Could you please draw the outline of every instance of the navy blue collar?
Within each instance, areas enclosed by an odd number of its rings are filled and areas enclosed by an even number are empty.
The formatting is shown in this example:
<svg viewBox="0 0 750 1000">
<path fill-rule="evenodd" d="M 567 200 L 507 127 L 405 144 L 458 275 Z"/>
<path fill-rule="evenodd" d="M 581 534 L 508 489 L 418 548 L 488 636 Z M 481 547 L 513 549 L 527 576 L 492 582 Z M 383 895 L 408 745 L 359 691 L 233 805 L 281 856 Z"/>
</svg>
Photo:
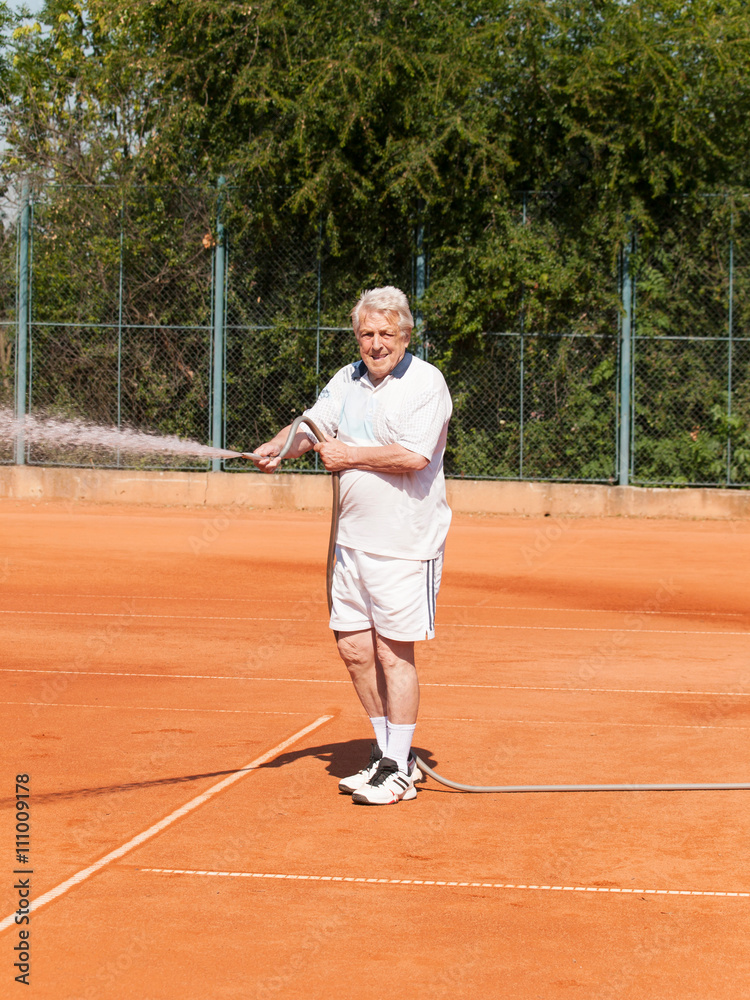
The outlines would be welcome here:
<svg viewBox="0 0 750 1000">
<path fill-rule="evenodd" d="M 414 357 L 407 351 L 404 356 L 389 374 L 396 378 L 401 378 L 407 371 Z M 353 379 L 358 380 L 362 378 L 368 370 L 364 360 L 354 364 Z"/>
</svg>

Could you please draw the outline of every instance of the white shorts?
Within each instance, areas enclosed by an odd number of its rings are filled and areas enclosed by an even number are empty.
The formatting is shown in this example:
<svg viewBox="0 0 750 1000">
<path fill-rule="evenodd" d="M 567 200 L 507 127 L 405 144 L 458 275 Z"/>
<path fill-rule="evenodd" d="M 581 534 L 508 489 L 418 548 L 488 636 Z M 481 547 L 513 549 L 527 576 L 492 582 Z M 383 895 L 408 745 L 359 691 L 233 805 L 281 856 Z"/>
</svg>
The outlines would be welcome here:
<svg viewBox="0 0 750 1000">
<path fill-rule="evenodd" d="M 341 632 L 352 632 L 373 628 L 380 636 L 398 641 L 414 641 L 434 638 L 436 600 L 440 585 L 443 559 L 443 551 L 436 559 L 421 561 L 375 555 L 337 545 L 332 587 L 332 610 L 330 620 L 331 629 Z"/>
</svg>

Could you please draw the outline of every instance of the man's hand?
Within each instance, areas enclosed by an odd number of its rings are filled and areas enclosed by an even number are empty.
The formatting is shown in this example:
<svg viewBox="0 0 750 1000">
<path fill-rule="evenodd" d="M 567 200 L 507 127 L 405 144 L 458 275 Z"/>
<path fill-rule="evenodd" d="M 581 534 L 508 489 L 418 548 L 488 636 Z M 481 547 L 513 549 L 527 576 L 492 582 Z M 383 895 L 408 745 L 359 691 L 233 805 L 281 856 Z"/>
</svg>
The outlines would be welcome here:
<svg viewBox="0 0 750 1000">
<path fill-rule="evenodd" d="M 273 473 L 279 468 L 281 461 L 278 457 L 287 440 L 291 428 L 290 424 L 277 433 L 275 437 L 254 449 L 254 454 L 260 457 L 253 460 L 259 471 L 266 473 Z M 286 456 L 290 459 L 298 458 L 312 448 L 312 443 L 304 432 L 298 431 Z"/>
<path fill-rule="evenodd" d="M 260 458 L 252 460 L 258 470 L 265 473 L 272 473 L 276 471 L 280 465 L 281 460 L 278 458 L 281 448 L 275 441 L 269 441 L 257 447 L 253 452 Z"/>
<path fill-rule="evenodd" d="M 315 444 L 314 449 L 320 456 L 326 470 L 330 472 L 342 471 L 353 467 L 355 463 L 356 449 L 337 440 L 326 436 L 326 440 Z"/>
</svg>

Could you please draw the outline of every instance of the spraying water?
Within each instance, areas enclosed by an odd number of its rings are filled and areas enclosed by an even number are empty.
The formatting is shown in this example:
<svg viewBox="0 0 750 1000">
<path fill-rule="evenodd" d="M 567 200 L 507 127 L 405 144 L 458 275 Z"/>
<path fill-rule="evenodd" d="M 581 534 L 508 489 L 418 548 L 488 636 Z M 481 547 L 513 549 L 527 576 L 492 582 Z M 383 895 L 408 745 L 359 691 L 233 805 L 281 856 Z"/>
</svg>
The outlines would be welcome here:
<svg viewBox="0 0 750 1000">
<path fill-rule="evenodd" d="M 249 453 L 241 453 L 216 448 L 180 438 L 175 435 L 159 435 L 148 432 L 95 425 L 82 419 L 66 419 L 51 417 L 42 419 L 29 415 L 22 419 L 17 419 L 10 408 L 0 408 L 0 441 L 11 444 L 21 433 L 26 444 L 42 444 L 57 446 L 106 448 L 137 453 L 168 453 L 210 458 L 223 458 L 254 457 Z"/>
</svg>

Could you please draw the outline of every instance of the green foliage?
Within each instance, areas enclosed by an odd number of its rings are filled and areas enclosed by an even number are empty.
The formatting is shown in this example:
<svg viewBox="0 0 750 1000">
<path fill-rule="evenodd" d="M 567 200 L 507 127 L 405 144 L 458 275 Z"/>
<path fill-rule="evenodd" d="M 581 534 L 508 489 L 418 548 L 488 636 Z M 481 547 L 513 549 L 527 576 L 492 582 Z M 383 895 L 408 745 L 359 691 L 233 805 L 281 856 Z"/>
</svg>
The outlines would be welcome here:
<svg viewBox="0 0 750 1000">
<path fill-rule="evenodd" d="M 497 243 L 480 239 L 487 227 L 496 228 L 514 190 L 543 190 L 581 217 L 630 211 L 646 221 L 663 195 L 747 182 L 747 124 L 750 107 L 750 26 L 741 0 L 594 0 L 576 5 L 560 0 L 373 0 L 364 6 L 347 0 L 220 0 L 153 0 L 124 4 L 116 0 L 48 0 L 39 23 L 19 26 L 8 48 L 13 60 L 8 111 L 6 173 L 40 170 L 61 180 L 92 181 L 124 177 L 185 183 L 225 173 L 242 189 L 255 224 L 277 233 L 292 217 L 325 221 L 326 238 L 365 284 L 392 263 L 388 246 L 416 223 L 420 204 L 435 247 L 460 250 L 465 240 L 491 271 Z"/>
<path fill-rule="evenodd" d="M 136 23 L 129 25 L 130 35 L 123 24 L 104 26 L 96 14 L 96 3 L 72 3 L 67 0 L 48 0 L 38 21 L 20 19 L 6 45 L 10 63 L 7 98 L 4 102 L 4 135 L 8 148 L 3 158 L 3 171 L 6 177 L 34 174 L 60 181 L 83 183 L 98 183 L 131 174 L 134 160 L 142 156 L 152 129 L 154 109 L 158 103 L 153 77 L 144 61 L 143 37 Z"/>
<path fill-rule="evenodd" d="M 216 192 L 168 188 L 128 189 L 101 186 L 96 189 L 66 186 L 37 189 L 33 203 L 32 332 L 33 363 L 32 402 L 35 408 L 112 425 L 118 422 L 206 440 L 209 421 L 210 344 L 212 251 L 203 244 L 216 212 Z"/>
<path fill-rule="evenodd" d="M 2 111 L 1 183 L 12 188 L 26 175 L 36 184 L 34 319 L 60 325 L 36 331 L 36 348 L 59 354 L 35 384 L 36 399 L 75 410 L 89 390 L 92 414 L 110 414 L 117 345 L 86 325 L 124 320 L 132 327 L 119 370 L 125 417 L 203 437 L 207 426 L 211 243 L 217 234 L 216 179 L 227 177 L 222 213 L 229 239 L 228 435 L 238 445 L 250 429 L 265 433 L 304 403 L 319 382 L 309 355 L 311 326 L 342 327 L 361 288 L 391 282 L 411 292 L 416 229 L 421 230 L 429 262 L 429 288 L 421 306 L 424 338 L 454 391 L 458 421 L 448 451 L 454 474 L 610 479 L 614 471 L 618 249 L 633 227 L 640 233 L 632 270 L 638 275 L 635 422 L 636 475 L 660 481 L 708 476 L 721 465 L 746 478 L 748 362 L 736 355 L 732 414 L 724 424 L 712 417 L 729 374 L 706 347 L 651 346 L 651 337 L 724 335 L 729 281 L 726 250 L 731 229 L 740 261 L 748 241 L 739 198 L 709 205 L 702 194 L 750 187 L 750 23 L 743 0 L 370 0 L 135 0 L 47 0 L 39 20 L 15 18 L 0 3 L 0 104 Z M 735 276 L 734 329 L 746 332 L 750 316 L 746 272 Z M 324 333 L 320 373 L 350 356 L 335 333 Z M 8 344 L 0 341 L 1 384 L 11 385 Z M 13 311 L 1 287 L 3 317 Z M 120 261 L 125 276 L 120 314 Z"/>
<path fill-rule="evenodd" d="M 453 370 L 448 374 L 454 402 L 454 418 L 446 454 L 446 472 L 455 476 L 505 478 L 610 480 L 614 477 L 616 368 L 614 341 L 606 338 L 531 335 L 523 337 L 482 337 L 473 356 L 457 368 L 455 351 L 450 358 Z M 431 359 L 446 371 L 445 361 L 431 353 Z"/>
<path fill-rule="evenodd" d="M 683 199 L 673 211 L 656 220 L 652 231 L 642 234 L 632 262 L 637 279 L 636 296 L 637 338 L 634 343 L 635 396 L 634 445 L 636 481 L 647 483 L 745 483 L 750 475 L 746 460 L 746 436 L 750 430 L 750 369 L 748 351 L 750 323 L 750 284 L 747 277 L 750 260 L 750 218 L 746 196 L 728 195 L 721 197 Z"/>
</svg>

